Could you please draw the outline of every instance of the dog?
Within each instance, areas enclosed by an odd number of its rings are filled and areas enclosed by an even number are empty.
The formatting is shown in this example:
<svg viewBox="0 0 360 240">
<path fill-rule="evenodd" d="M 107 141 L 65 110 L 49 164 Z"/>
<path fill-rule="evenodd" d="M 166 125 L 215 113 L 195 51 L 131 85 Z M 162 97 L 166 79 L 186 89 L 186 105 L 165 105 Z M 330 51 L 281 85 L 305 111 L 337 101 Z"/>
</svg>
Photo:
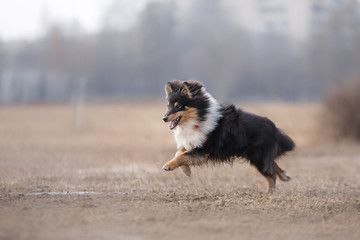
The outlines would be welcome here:
<svg viewBox="0 0 360 240">
<path fill-rule="evenodd" d="M 165 89 L 168 109 L 162 120 L 170 123 L 170 130 L 174 130 L 175 139 L 177 144 L 177 150 L 174 158 L 165 164 L 162 168 L 166 171 L 172 171 L 177 168 L 180 167 L 186 175 L 190 177 L 191 173 L 190 166 L 198 166 L 209 163 L 215 164 L 227 163 L 232 164 L 234 160 L 239 158 L 246 159 L 252 165 L 264 176 L 268 182 L 268 192 L 271 193 L 275 190 L 276 177 L 283 181 L 289 181 L 290 177 L 285 174 L 285 171 L 280 168 L 276 162 L 279 157 L 294 149 L 295 145 L 294 141 L 276 126 L 272 121 L 267 118 L 243 111 L 231 104 L 220 104 L 206 91 L 205 87 L 201 82 L 195 81 L 186 81 L 174 80 L 166 84 Z"/>
</svg>

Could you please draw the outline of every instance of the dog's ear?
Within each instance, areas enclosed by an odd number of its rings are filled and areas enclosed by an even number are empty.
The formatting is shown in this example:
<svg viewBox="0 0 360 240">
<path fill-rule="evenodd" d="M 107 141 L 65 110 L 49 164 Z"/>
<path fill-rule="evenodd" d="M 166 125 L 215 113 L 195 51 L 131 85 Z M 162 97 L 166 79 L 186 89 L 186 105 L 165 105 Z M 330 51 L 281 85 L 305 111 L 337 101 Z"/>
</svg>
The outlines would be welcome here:
<svg viewBox="0 0 360 240">
<path fill-rule="evenodd" d="M 197 81 L 187 81 L 186 83 L 188 87 L 188 89 L 189 89 L 192 96 L 196 96 L 201 90 L 202 89 L 204 88 L 204 85 L 201 83 Z"/>
<path fill-rule="evenodd" d="M 173 89 L 170 82 L 167 82 L 166 86 L 165 87 L 166 96 L 167 96 L 173 92 Z"/>
<path fill-rule="evenodd" d="M 182 85 L 181 87 L 181 91 L 180 89 L 181 93 L 182 93 L 186 95 L 190 98 L 192 98 L 192 96 L 191 92 L 189 88 L 189 83 L 185 81 Z"/>
</svg>

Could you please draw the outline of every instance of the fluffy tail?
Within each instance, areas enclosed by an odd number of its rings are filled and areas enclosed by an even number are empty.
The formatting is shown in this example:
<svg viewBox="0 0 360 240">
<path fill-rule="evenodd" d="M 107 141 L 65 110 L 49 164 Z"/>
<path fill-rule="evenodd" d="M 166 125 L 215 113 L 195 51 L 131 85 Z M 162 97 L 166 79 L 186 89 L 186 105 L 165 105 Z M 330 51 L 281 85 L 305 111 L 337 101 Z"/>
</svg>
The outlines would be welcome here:
<svg viewBox="0 0 360 240">
<path fill-rule="evenodd" d="M 293 140 L 287 135 L 282 131 L 280 129 L 276 129 L 278 130 L 276 134 L 277 142 L 277 154 L 276 156 L 278 157 L 284 154 L 288 151 L 290 151 L 294 149 L 295 148 L 295 144 Z"/>
</svg>

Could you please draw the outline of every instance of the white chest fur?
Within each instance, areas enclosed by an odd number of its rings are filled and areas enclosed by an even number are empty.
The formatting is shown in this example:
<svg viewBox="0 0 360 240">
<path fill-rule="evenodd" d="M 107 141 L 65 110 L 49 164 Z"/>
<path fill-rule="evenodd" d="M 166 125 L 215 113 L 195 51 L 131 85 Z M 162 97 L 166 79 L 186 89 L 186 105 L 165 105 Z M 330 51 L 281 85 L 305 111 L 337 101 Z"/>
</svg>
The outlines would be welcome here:
<svg viewBox="0 0 360 240">
<path fill-rule="evenodd" d="M 194 149 L 192 148 L 200 147 L 204 144 L 207 139 L 207 135 L 213 131 L 217 127 L 218 121 L 222 115 L 220 112 L 220 106 L 216 100 L 208 93 L 204 94 L 209 102 L 209 106 L 208 113 L 205 118 L 207 120 L 201 122 L 195 121 L 190 121 L 176 127 L 174 131 L 175 135 L 175 139 L 177 143 L 177 147 L 179 150 L 182 146 L 188 151 Z M 205 88 L 201 90 L 205 92 Z M 197 126 L 195 129 L 195 124 Z"/>
<path fill-rule="evenodd" d="M 174 132 L 175 134 L 175 141 L 176 139 L 178 149 L 182 147 L 183 147 L 188 151 L 192 149 L 197 147 L 201 147 L 202 145 L 206 140 L 207 136 L 203 133 L 202 129 L 193 127 L 199 123 L 194 122 L 190 121 L 192 122 L 188 122 L 176 127 Z"/>
</svg>

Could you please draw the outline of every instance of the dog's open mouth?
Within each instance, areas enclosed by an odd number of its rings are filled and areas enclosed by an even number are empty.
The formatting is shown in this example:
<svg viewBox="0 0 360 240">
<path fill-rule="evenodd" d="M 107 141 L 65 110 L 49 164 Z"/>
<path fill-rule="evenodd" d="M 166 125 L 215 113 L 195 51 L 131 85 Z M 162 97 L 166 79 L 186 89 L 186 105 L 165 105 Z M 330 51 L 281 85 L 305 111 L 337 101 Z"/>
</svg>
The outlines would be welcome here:
<svg viewBox="0 0 360 240">
<path fill-rule="evenodd" d="M 171 131 L 173 129 L 178 125 L 179 121 L 180 123 L 181 117 L 180 115 L 179 117 L 177 117 L 174 121 L 173 119 L 170 123 L 170 127 L 169 125 Z"/>
</svg>

